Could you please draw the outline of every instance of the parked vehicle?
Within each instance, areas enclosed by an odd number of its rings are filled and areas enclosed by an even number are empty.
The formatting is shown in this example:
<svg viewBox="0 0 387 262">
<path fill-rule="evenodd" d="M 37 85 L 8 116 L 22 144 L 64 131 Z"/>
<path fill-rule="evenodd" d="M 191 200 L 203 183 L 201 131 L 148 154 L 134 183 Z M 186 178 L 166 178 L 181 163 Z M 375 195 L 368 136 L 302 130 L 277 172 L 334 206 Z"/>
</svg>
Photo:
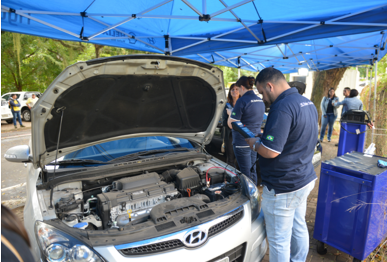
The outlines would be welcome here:
<svg viewBox="0 0 387 262">
<path fill-rule="evenodd" d="M 13 123 L 13 115 L 8 103 L 8 101 L 4 99 L 1 99 L 1 120 L 4 120 L 9 124 Z"/>
<path fill-rule="evenodd" d="M 32 97 L 33 92 L 39 98 L 41 95 L 41 93 L 36 91 L 29 91 L 23 92 L 25 91 L 21 92 L 12 92 L 2 95 L 2 99 L 6 100 L 7 102 L 11 97 L 11 95 L 16 94 L 17 96 L 17 98 L 20 103 L 21 111 L 21 115 L 23 120 L 29 122 L 31 121 L 31 113 L 26 103 L 28 99 L 28 98 Z M 7 121 L 7 123 L 12 123 L 12 121 Z"/>
<path fill-rule="evenodd" d="M 9 149 L 4 156 L 8 161 L 28 163 L 27 199 L 24 211 L 25 226 L 31 241 L 32 250 L 37 259 L 44 261 L 177 261 L 261 261 L 266 251 L 266 236 L 260 204 L 260 196 L 257 188 L 249 178 L 202 150 L 211 140 L 224 107 L 225 97 L 222 71 L 210 65 L 182 58 L 154 55 L 138 55 L 103 58 L 74 64 L 63 71 L 48 88 L 32 109 L 32 135 L 30 144 Z"/>
</svg>

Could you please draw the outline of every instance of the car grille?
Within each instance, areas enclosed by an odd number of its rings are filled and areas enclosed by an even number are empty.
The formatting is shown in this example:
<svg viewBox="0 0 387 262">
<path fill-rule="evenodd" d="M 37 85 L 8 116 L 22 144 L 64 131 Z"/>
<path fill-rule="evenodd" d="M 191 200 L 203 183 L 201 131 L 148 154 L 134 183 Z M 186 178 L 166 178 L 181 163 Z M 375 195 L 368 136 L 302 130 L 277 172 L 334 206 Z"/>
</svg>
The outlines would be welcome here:
<svg viewBox="0 0 387 262">
<path fill-rule="evenodd" d="M 122 255 L 127 256 L 131 256 L 144 255 L 158 253 L 173 250 L 178 248 L 185 247 L 181 240 L 177 239 L 166 241 L 130 248 L 122 249 L 118 250 Z M 225 220 L 211 227 L 208 232 L 208 236 L 209 238 L 219 233 L 228 228 L 240 220 L 243 216 L 243 208 L 242 210 Z M 239 261 L 238 259 L 234 261 Z"/>
<path fill-rule="evenodd" d="M 171 240 L 169 241 L 161 242 L 153 244 L 145 245 L 137 247 L 119 250 L 122 254 L 128 256 L 139 255 L 143 255 L 161 252 L 172 250 L 184 246 L 182 242 L 179 240 Z"/>
<path fill-rule="evenodd" d="M 228 218 L 227 220 L 226 220 L 219 223 L 215 225 L 210 228 L 208 233 L 209 237 L 210 237 L 226 229 L 234 224 L 240 220 L 243 216 L 243 210 Z"/>
<path fill-rule="evenodd" d="M 222 255 L 215 258 L 207 262 L 213 262 L 218 261 L 222 259 L 227 257 L 229 258 L 229 262 L 243 262 L 246 248 L 246 243 L 243 244 L 227 252 Z"/>
</svg>

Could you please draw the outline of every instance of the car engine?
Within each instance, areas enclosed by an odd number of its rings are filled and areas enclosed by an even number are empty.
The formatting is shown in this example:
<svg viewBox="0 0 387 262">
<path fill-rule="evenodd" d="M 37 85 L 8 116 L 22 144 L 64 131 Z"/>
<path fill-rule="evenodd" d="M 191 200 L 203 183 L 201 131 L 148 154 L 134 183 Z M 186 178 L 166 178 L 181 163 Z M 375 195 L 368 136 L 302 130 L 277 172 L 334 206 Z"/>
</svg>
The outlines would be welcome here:
<svg viewBox="0 0 387 262">
<path fill-rule="evenodd" d="M 139 223 L 144 222 L 150 219 L 152 209 L 156 206 L 166 202 L 181 198 L 189 198 L 198 199 L 206 203 L 220 200 L 238 191 L 237 176 L 230 171 L 226 172 L 223 168 L 217 167 L 211 164 L 202 163 L 195 166 L 189 166 L 179 169 L 170 169 L 159 172 L 146 172 L 143 174 L 124 177 L 114 180 L 111 184 L 100 187 L 98 194 L 86 196 L 86 191 L 84 192 L 77 188 L 67 188 L 54 192 L 55 211 L 56 217 L 69 226 L 82 229 L 105 229 L 122 227 L 129 223 Z"/>
</svg>

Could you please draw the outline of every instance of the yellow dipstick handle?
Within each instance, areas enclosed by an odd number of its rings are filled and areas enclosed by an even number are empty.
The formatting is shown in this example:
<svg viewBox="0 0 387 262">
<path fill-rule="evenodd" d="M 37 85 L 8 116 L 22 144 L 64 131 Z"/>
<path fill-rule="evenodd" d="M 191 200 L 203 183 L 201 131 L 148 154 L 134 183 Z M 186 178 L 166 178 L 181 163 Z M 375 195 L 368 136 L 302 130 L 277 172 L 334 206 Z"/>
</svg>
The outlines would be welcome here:
<svg viewBox="0 0 387 262">
<path fill-rule="evenodd" d="M 132 210 L 127 210 L 127 211 L 129 218 L 130 220 L 131 218 L 131 216 Z"/>
</svg>

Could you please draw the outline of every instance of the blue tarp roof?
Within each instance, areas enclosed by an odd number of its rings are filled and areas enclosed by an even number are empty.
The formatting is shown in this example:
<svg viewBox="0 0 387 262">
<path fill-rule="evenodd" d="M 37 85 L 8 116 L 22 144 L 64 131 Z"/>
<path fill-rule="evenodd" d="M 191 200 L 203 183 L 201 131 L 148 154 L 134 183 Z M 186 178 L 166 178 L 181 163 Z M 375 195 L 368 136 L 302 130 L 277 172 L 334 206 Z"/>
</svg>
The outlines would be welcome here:
<svg viewBox="0 0 387 262">
<path fill-rule="evenodd" d="M 380 60 L 387 52 L 385 48 L 387 40 L 387 34 L 376 32 L 346 36 L 304 41 L 302 42 L 275 45 L 240 49 L 207 53 L 201 53 L 183 56 L 187 58 L 207 63 L 211 63 L 224 66 L 240 68 L 252 71 L 259 71 L 266 67 L 274 67 L 285 73 L 297 72 L 299 68 L 307 68 L 311 71 L 329 70 L 333 68 L 363 65 L 372 65 L 376 60 Z"/>
<path fill-rule="evenodd" d="M 182 56 L 199 57 L 198 54 L 218 60 L 222 56 L 229 58 L 230 49 L 247 54 L 251 50 L 266 50 L 258 52 L 277 57 L 279 50 L 277 44 L 286 54 L 291 49 L 295 52 L 302 50 L 305 54 L 310 48 L 306 46 L 300 49 L 293 45 L 286 49 L 284 43 L 306 43 L 311 40 L 330 38 L 321 42 L 322 46 L 330 42 L 336 43 L 335 37 L 340 41 L 343 36 L 353 37 L 357 34 L 364 34 L 372 32 L 380 32 L 387 28 L 387 4 L 385 0 L 356 1 L 352 0 L 305 0 L 293 1 L 275 0 L 271 1 L 245 0 L 158 0 L 136 1 L 104 0 L 53 0 L 49 1 L 37 0 L 2 0 L 1 30 L 71 41 L 85 41 L 97 44 Z M 342 48 L 337 48 L 334 52 L 349 53 Z M 380 46 L 380 40 L 375 39 L 374 45 Z M 291 59 L 289 54 L 289 63 L 296 59 Z M 221 55 L 217 58 L 215 52 Z M 255 59 L 249 58 L 253 63 Z"/>
</svg>

